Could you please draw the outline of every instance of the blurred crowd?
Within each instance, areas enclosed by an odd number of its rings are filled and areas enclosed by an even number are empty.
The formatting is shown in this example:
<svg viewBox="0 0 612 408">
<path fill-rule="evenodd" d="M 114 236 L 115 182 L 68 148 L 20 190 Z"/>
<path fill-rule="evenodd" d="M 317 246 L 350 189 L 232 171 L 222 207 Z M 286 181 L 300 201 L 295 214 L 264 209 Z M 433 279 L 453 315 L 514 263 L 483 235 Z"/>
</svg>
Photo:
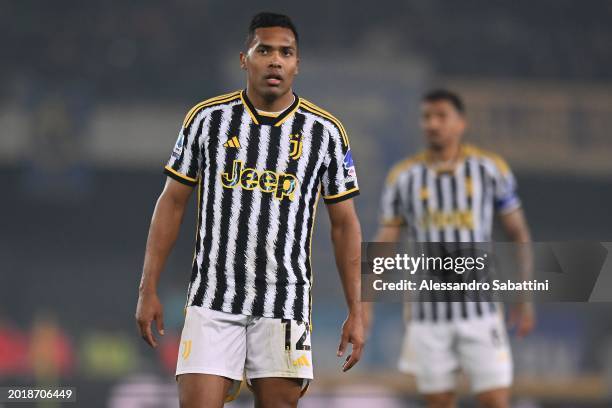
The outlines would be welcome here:
<svg viewBox="0 0 612 408">
<path fill-rule="evenodd" d="M 435 71 L 441 75 L 575 79 L 612 79 L 612 55 L 609 51 L 609 40 L 612 35 L 612 3 L 605 0 L 590 0 L 587 5 L 573 0 L 515 1 L 511 3 L 470 0 L 461 2 L 383 0 L 376 2 L 296 2 L 265 1 L 238 7 L 235 3 L 206 0 L 78 2 L 74 0 L 47 2 L 27 0 L 18 2 L 3 1 L 3 11 L 0 15 L 0 40 L 4 54 L 0 72 L 2 96 L 8 97 L 16 79 L 39 85 L 43 83 L 58 85 L 79 83 L 101 98 L 163 98 L 205 94 L 223 73 L 219 58 L 236 52 L 242 44 L 250 16 L 261 9 L 279 10 L 291 14 L 301 33 L 303 51 L 310 54 L 322 52 L 387 53 L 390 62 L 400 53 L 419 55 L 430 61 Z"/>
</svg>

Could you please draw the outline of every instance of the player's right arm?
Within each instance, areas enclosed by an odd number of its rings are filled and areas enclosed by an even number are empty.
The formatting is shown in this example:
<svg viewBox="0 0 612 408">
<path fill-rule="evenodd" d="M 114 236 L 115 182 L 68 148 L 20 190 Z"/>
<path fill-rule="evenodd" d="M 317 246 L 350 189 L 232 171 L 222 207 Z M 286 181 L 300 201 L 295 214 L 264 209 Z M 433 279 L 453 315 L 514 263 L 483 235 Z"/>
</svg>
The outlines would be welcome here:
<svg viewBox="0 0 612 408">
<path fill-rule="evenodd" d="M 164 188 L 156 204 L 149 231 L 141 280 L 139 288 L 139 295 L 136 313 L 136 319 L 140 333 L 144 340 L 153 347 L 157 346 L 156 340 L 152 333 L 151 324 L 155 321 L 159 334 L 163 335 L 164 331 L 163 322 L 163 310 L 157 294 L 157 285 L 168 256 L 176 241 L 187 203 L 194 187 L 197 183 L 202 158 L 201 154 L 202 138 L 201 128 L 202 122 L 205 118 L 205 114 L 198 114 L 197 105 L 187 115 L 179 132 L 178 138 L 164 172 L 168 177 Z"/>
<path fill-rule="evenodd" d="M 144 264 L 141 281 L 139 287 L 139 295 L 136 312 L 136 319 L 141 336 L 151 347 L 156 347 L 157 343 L 150 327 L 155 320 L 157 329 L 160 335 L 164 335 L 163 314 L 163 309 L 157 294 L 157 285 L 161 274 L 171 250 L 176 242 L 187 203 L 194 187 L 192 187 L 178 182 L 168 176 L 164 189 L 157 201 L 150 226 L 146 248 Z"/>
</svg>

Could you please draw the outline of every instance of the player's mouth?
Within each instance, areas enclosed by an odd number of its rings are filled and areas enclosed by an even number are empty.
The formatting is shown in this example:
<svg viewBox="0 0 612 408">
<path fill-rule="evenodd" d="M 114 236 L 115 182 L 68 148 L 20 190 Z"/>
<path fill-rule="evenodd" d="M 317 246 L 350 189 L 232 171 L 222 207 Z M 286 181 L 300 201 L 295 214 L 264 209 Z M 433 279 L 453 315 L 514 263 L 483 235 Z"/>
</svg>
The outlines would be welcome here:
<svg viewBox="0 0 612 408">
<path fill-rule="evenodd" d="M 281 75 L 272 73 L 273 74 L 267 74 L 264 78 L 268 86 L 279 86 L 283 79 Z"/>
</svg>

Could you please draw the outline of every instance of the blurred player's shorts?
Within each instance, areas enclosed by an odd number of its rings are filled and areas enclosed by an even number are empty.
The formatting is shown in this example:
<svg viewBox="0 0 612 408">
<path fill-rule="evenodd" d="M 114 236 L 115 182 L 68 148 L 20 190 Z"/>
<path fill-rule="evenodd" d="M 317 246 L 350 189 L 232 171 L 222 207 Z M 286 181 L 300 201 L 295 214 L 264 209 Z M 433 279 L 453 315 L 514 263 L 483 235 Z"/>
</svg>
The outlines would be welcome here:
<svg viewBox="0 0 612 408">
<path fill-rule="evenodd" d="M 475 394 L 490 390 L 509 387 L 512 383 L 512 357 L 502 316 L 497 313 L 478 317 L 447 322 L 429 322 L 411 321 L 407 323 L 398 370 L 415 376 L 418 390 L 422 393 L 436 393 L 454 390 L 457 385 L 459 370 L 463 371 L 469 379 L 471 389 Z"/>
</svg>

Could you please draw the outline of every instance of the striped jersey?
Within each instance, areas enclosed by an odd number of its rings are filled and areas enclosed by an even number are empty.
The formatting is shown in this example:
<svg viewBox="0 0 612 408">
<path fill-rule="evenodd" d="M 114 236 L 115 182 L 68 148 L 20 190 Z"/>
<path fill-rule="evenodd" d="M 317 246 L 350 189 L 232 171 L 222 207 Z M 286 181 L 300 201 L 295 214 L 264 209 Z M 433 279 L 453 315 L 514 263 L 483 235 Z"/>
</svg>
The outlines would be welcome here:
<svg viewBox="0 0 612 408">
<path fill-rule="evenodd" d="M 165 169 L 167 175 L 182 183 L 198 187 L 198 214 L 195 253 L 186 303 L 229 313 L 290 319 L 305 321 L 310 319 L 312 269 L 310 259 L 311 242 L 317 202 L 321 194 L 326 203 L 335 203 L 356 196 L 359 192 L 355 170 L 347 135 L 343 126 L 334 116 L 295 94 L 294 102 L 286 110 L 275 116 L 257 112 L 244 91 L 237 91 L 204 101 L 190 110 L 186 116 L 173 151 Z"/>
<path fill-rule="evenodd" d="M 427 244 L 428 249 L 443 248 L 438 254 L 452 252 L 454 242 L 491 242 L 494 213 L 507 213 L 519 208 L 521 204 L 516 192 L 516 181 L 507 163 L 501 157 L 465 143 L 461 148 L 459 162 L 452 171 L 440 171 L 430 167 L 427 152 L 422 152 L 395 165 L 389 173 L 382 196 L 381 221 L 382 225 L 400 225 L 406 227 L 408 238 L 411 242 L 432 243 L 444 243 L 443 246 Z M 483 315 L 495 310 L 495 303 L 487 302 L 481 293 L 462 294 L 458 300 L 455 293 L 438 294 L 429 292 L 430 299 L 419 298 L 420 302 L 413 305 L 411 316 L 422 320 L 451 320 L 460 316 L 464 318 Z M 444 279 L 459 283 L 465 276 L 451 272 Z M 476 279 L 482 280 L 487 277 L 475 275 Z"/>
</svg>

